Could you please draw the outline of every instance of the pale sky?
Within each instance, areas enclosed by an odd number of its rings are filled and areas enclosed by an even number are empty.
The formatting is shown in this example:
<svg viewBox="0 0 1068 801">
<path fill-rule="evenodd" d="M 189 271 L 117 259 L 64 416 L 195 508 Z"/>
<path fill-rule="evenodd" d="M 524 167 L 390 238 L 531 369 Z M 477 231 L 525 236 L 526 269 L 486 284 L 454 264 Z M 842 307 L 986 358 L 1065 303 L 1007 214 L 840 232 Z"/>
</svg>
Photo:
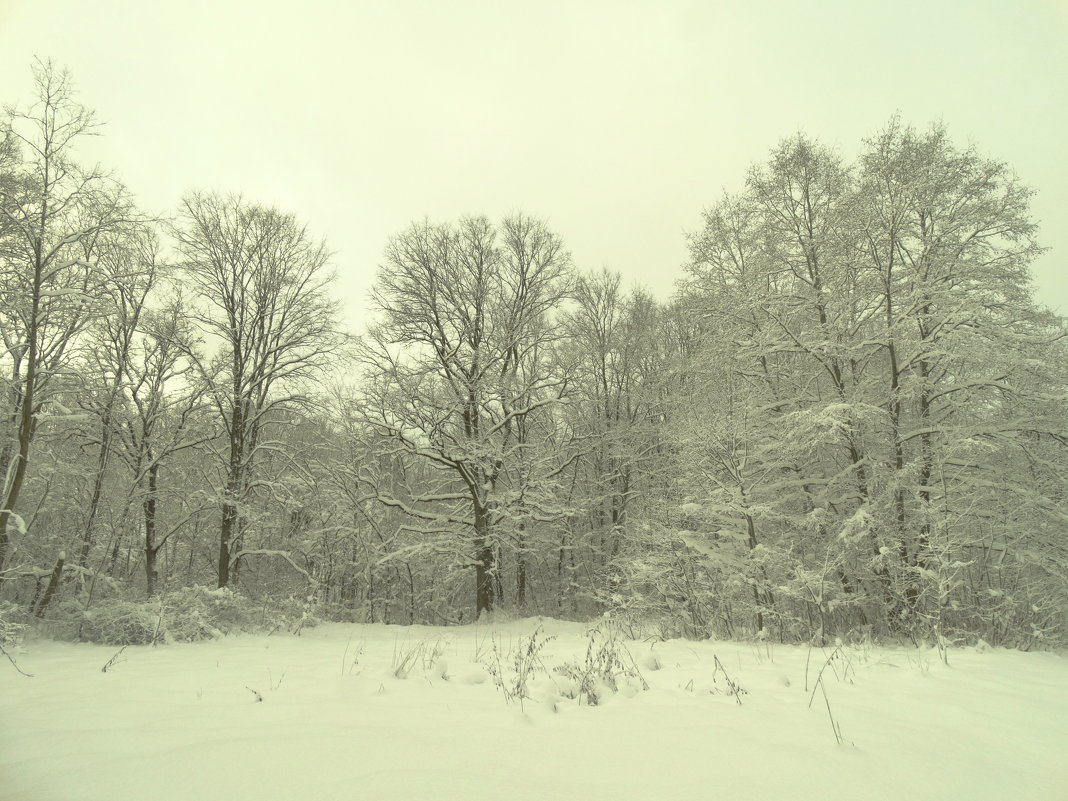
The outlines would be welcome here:
<svg viewBox="0 0 1068 801">
<path fill-rule="evenodd" d="M 25 104 L 32 98 L 31 60 L 50 57 L 71 70 L 83 101 L 108 125 L 85 152 L 124 180 L 149 212 L 169 215 L 189 189 L 234 191 L 295 213 L 330 243 L 352 325 L 358 327 L 386 240 L 416 219 L 449 220 L 470 212 L 498 218 L 516 209 L 549 220 L 584 271 L 608 266 L 667 298 L 686 258 L 684 233 L 698 228 L 702 209 L 742 185 L 746 170 L 782 138 L 801 129 L 850 155 L 896 111 L 917 127 L 942 118 L 953 137 L 1013 166 L 1024 181 L 1040 191 L 1032 206 L 1049 251 L 1035 267 L 1039 300 L 1068 314 L 1068 0 L 941 0 L 720 2 L 497 1 L 203 2 L 72 0 L 0 0 L 0 102 Z"/>
</svg>

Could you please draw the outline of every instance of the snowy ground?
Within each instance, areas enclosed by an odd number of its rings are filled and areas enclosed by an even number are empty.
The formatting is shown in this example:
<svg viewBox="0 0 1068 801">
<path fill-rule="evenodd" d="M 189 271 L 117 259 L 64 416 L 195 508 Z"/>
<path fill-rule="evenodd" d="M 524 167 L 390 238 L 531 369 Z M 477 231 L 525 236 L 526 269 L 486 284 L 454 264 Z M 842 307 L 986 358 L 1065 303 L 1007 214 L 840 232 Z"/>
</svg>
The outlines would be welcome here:
<svg viewBox="0 0 1068 801">
<path fill-rule="evenodd" d="M 602 685 L 597 707 L 567 697 L 578 685 L 553 667 L 587 664 L 588 626 L 545 620 L 541 632 L 556 636 L 537 653 L 544 668 L 528 681 L 529 699 L 508 701 L 485 665 L 496 665 L 515 689 L 514 655 L 526 652 L 538 621 L 444 629 L 330 624 L 293 636 L 240 636 L 207 643 L 128 648 L 105 673 L 100 669 L 118 649 L 42 641 L 26 642 L 17 658 L 30 679 L 0 661 L 0 798 L 12 801 L 169 800 L 448 799 L 613 799 L 761 799 L 1056 800 L 1068 799 L 1068 658 L 1051 654 L 968 649 L 951 652 L 947 668 L 934 651 L 846 648 L 823 671 L 823 685 L 844 742 L 837 745 L 821 688 L 808 708 L 815 679 L 833 650 L 720 642 L 626 642 L 638 671 L 616 669 L 614 693 Z M 727 678 L 745 691 L 738 705 Z M 406 679 L 395 675 L 409 655 Z"/>
</svg>

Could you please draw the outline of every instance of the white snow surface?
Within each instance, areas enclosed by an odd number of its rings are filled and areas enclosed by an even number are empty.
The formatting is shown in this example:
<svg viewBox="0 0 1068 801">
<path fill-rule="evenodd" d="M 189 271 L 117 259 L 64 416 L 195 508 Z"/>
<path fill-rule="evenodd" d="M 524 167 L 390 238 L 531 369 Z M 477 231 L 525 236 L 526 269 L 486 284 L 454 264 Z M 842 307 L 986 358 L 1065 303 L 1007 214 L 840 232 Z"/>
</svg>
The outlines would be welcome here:
<svg viewBox="0 0 1068 801">
<path fill-rule="evenodd" d="M 845 646 L 823 672 L 823 686 L 844 742 L 837 744 L 821 689 L 809 708 L 814 680 L 835 649 L 709 641 L 625 641 L 643 679 L 622 676 L 596 707 L 564 696 L 570 684 L 554 667 L 569 661 L 585 663 L 590 625 L 531 619 L 447 628 L 328 624 L 295 635 L 243 635 L 202 643 L 128 647 L 105 673 L 100 670 L 118 648 L 31 639 L 14 654 L 28 679 L 0 660 L 0 798 L 10 801 L 187 801 L 381 799 L 629 800 L 698 799 L 893 800 L 1068 800 L 1068 659 L 1064 655 L 969 648 L 950 650 L 948 667 L 935 651 L 910 648 Z M 511 678 L 513 657 L 538 627 L 553 638 L 539 654 L 545 669 L 529 680 L 530 699 L 508 702 L 485 666 L 499 654 L 504 677 Z M 739 706 L 715 660 L 745 692 Z M 418 648 L 406 678 L 397 678 L 395 665 Z"/>
</svg>

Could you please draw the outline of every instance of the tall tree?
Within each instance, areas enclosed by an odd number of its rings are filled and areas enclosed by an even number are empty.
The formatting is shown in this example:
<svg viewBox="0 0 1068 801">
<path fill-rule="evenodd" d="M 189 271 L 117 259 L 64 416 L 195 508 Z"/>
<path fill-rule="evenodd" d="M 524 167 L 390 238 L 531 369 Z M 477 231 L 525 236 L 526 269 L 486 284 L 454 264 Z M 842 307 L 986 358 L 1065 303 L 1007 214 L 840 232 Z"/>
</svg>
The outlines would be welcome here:
<svg viewBox="0 0 1068 801">
<path fill-rule="evenodd" d="M 1064 442 L 1064 423 L 1050 418 L 1035 401 L 1049 384 L 1052 374 L 1036 387 L 1036 368 L 1027 354 L 1058 337 L 1056 320 L 1033 305 L 1029 267 L 1040 251 L 1029 206 L 1032 193 L 1005 164 L 982 156 L 974 146 L 959 150 L 941 125 L 922 133 L 895 120 L 870 141 L 863 157 L 857 205 L 868 211 L 863 220 L 864 266 L 876 276 L 880 312 L 875 340 L 879 344 L 884 384 L 879 404 L 885 411 L 882 482 L 889 519 L 883 548 L 896 556 L 891 565 L 900 596 L 896 614 L 910 621 L 932 617 L 935 606 L 933 552 L 936 540 L 953 537 L 946 511 L 976 501 L 974 480 L 966 491 L 958 478 L 977 469 L 992 473 L 993 461 L 974 462 L 974 446 L 979 440 L 995 451 L 1025 447 L 1034 437 Z M 951 467 L 967 452 L 967 470 Z"/>
<path fill-rule="evenodd" d="M 333 275 L 329 268 L 330 255 L 325 242 L 316 240 L 292 215 L 249 203 L 240 198 L 194 193 L 183 201 L 179 225 L 173 230 L 191 295 L 200 303 L 191 316 L 202 325 L 209 339 L 221 343 L 216 359 L 208 363 L 196 359 L 202 378 L 210 384 L 210 395 L 227 439 L 219 454 L 222 472 L 221 515 L 217 569 L 220 588 L 230 583 L 234 549 L 245 531 L 245 507 L 253 488 L 257 453 L 272 446 L 266 435 L 275 413 L 309 403 L 306 380 L 324 369 L 342 345 L 337 319 L 338 304 L 328 294 Z"/>
<path fill-rule="evenodd" d="M 96 467 L 86 511 L 81 543 L 76 560 L 77 566 L 86 567 L 92 546 L 106 478 L 113 450 L 116 415 L 134 381 L 130 370 L 143 315 L 160 273 L 158 240 L 153 230 L 146 229 L 127 233 L 122 242 L 114 242 L 103 249 L 96 263 L 99 271 L 111 278 L 105 289 L 105 307 L 102 314 L 88 330 L 87 377 L 88 383 L 78 404 L 90 412 L 93 428 L 83 436 L 97 448 Z"/>
<path fill-rule="evenodd" d="M 94 265 L 101 248 L 108 247 L 107 235 L 135 221 L 128 194 L 118 182 L 97 168 L 83 169 L 75 160 L 76 145 L 98 127 L 92 112 L 77 102 L 70 75 L 49 63 L 38 62 L 32 70 L 38 98 L 27 111 L 8 109 L 0 123 L 0 135 L 5 143 L 0 186 L 0 216 L 4 221 L 4 244 L 0 257 L 0 334 L 3 338 L 10 404 L 8 414 L 12 429 L 0 452 L 0 471 L 4 475 L 0 504 L 0 568 L 8 556 L 9 525 L 27 474 L 37 417 L 47 397 L 49 383 L 70 356 L 73 342 L 99 311 L 98 302 L 108 283 Z"/>
<path fill-rule="evenodd" d="M 187 521 L 201 512 L 203 507 L 189 487 L 171 487 L 170 495 L 178 497 L 184 512 L 167 532 L 159 535 L 160 501 L 168 482 L 161 483 L 161 472 L 175 454 L 211 441 L 216 433 L 203 419 L 208 410 L 204 401 L 208 386 L 191 374 L 195 335 L 180 295 L 176 295 L 165 307 L 144 311 L 133 339 L 125 349 L 125 381 L 117 410 L 112 419 L 119 455 L 128 468 L 131 477 L 129 499 L 140 507 L 147 595 L 156 593 L 158 577 L 158 554 L 172 536 L 177 535 Z"/>
<path fill-rule="evenodd" d="M 507 476 L 531 450 L 522 426 L 539 412 L 560 402 L 569 393 L 569 372 L 546 356 L 561 332 L 551 313 L 569 293 L 571 263 L 560 239 L 541 222 L 525 216 L 513 216 L 496 226 L 484 217 L 467 217 L 454 224 L 417 223 L 390 241 L 373 296 L 382 320 L 367 335 L 362 357 L 368 368 L 367 418 L 396 455 L 430 468 L 431 474 L 420 489 L 408 488 L 403 496 L 379 485 L 379 502 L 402 511 L 410 521 L 406 525 L 428 539 L 460 540 L 464 561 L 474 567 L 476 614 L 494 609 L 500 590 L 498 557 L 509 500 L 527 496 L 504 492 Z M 525 483 L 550 479 L 555 468 L 541 462 L 535 479 L 529 461 L 521 474 Z"/>
<path fill-rule="evenodd" d="M 1065 442 L 1064 420 L 1046 403 L 1063 386 L 1058 372 L 1031 355 L 1056 349 L 1064 326 L 1031 301 L 1029 266 L 1039 251 L 1028 206 L 1030 193 L 1005 165 L 953 144 L 941 126 L 921 133 L 894 120 L 869 142 L 854 165 L 806 137 L 793 137 L 774 149 L 767 164 L 751 170 L 744 191 L 714 206 L 691 244 L 693 259 L 683 301 L 704 319 L 700 363 L 722 372 L 719 382 L 735 388 L 730 401 L 708 409 L 709 430 L 721 430 L 753 467 L 759 453 L 764 497 L 746 512 L 759 527 L 763 564 L 779 572 L 775 613 L 782 625 L 801 630 L 813 620 L 846 628 L 865 623 L 918 636 L 943 632 L 982 602 L 983 592 L 965 593 L 966 567 L 996 547 L 1012 561 L 1030 552 L 1024 532 L 1038 529 L 1030 515 L 1021 528 L 995 501 L 995 474 L 1006 463 L 1037 465 Z M 691 491 L 709 509 L 715 491 L 738 478 L 730 460 L 704 473 L 710 487 Z M 1038 483 L 1052 494 L 1033 507 L 1052 515 L 1063 493 L 1047 468 Z M 722 537 L 725 522 L 706 516 L 707 539 Z M 984 545 L 966 532 L 997 532 Z M 698 453 L 713 454 L 694 429 Z M 1015 530 L 1016 556 L 1005 542 Z M 1028 580 L 1040 581 L 1029 559 Z M 743 492 L 752 499 L 759 486 L 750 484 Z"/>
<path fill-rule="evenodd" d="M 615 593 L 621 566 L 614 563 L 619 557 L 630 558 L 624 547 L 632 539 L 629 522 L 632 510 L 652 488 L 648 477 L 659 451 L 658 417 L 663 410 L 659 395 L 667 353 L 660 336 L 665 312 L 647 293 L 639 289 L 624 292 L 619 274 L 606 271 L 580 277 L 576 283 L 576 303 L 565 321 L 578 372 L 574 402 L 570 405 L 568 419 L 575 427 L 581 455 L 578 461 L 583 479 L 575 489 L 585 500 L 586 520 L 589 530 L 588 568 L 600 567 L 601 581 L 595 593 Z"/>
</svg>

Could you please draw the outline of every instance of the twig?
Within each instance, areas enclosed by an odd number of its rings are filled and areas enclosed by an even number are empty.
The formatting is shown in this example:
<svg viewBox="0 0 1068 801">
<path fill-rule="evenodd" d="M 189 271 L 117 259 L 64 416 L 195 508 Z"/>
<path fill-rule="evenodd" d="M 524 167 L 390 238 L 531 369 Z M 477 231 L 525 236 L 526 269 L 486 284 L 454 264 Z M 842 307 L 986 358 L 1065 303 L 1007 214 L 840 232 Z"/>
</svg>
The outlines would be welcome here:
<svg viewBox="0 0 1068 801">
<path fill-rule="evenodd" d="M 248 689 L 255 697 L 255 702 L 263 702 L 263 696 L 257 691 L 245 685 L 246 689 Z"/>
<path fill-rule="evenodd" d="M 835 719 L 833 714 L 822 678 L 817 680 L 817 685 L 822 691 L 829 718 L 837 744 L 841 745 L 843 741 L 840 726 Z M 813 693 L 816 691 L 814 687 Z"/>
<path fill-rule="evenodd" d="M 124 645 L 101 667 L 101 672 L 105 673 L 116 664 L 118 664 L 118 657 L 125 651 L 128 646 Z M 124 658 L 122 662 L 126 661 Z"/>
<path fill-rule="evenodd" d="M 292 632 L 293 636 L 301 636 L 302 631 L 307 621 L 308 617 L 307 611 L 303 610 L 301 618 Z"/>
<path fill-rule="evenodd" d="M 270 669 L 268 667 L 269 683 L 272 690 L 277 690 L 280 686 L 287 672 L 284 669 L 281 673 L 277 683 L 274 683 L 272 674 Z"/>
<path fill-rule="evenodd" d="M 152 639 L 152 646 L 154 647 L 158 644 L 159 638 L 159 633 L 162 626 L 164 615 L 164 601 L 161 595 L 159 613 L 155 630 L 154 631 Z"/>
<path fill-rule="evenodd" d="M 829 719 L 836 742 L 840 746 L 843 742 L 840 726 L 834 716 L 831 708 L 823 679 L 823 675 L 828 665 L 830 665 L 839 653 L 841 646 L 838 646 L 829 656 L 820 670 L 813 687 L 808 707 L 811 708 L 817 688 L 820 689 L 823 695 Z"/>
<path fill-rule="evenodd" d="M 4 649 L 2 644 L 0 644 L 0 651 L 11 663 L 19 673 L 27 677 L 34 677 L 34 674 L 27 673 L 21 669 L 13 657 Z"/>
<path fill-rule="evenodd" d="M 741 694 L 745 694 L 747 691 L 743 689 L 730 678 L 722 664 L 716 655 L 714 655 L 715 668 L 713 674 L 713 682 L 717 672 L 722 672 L 725 679 L 731 692 L 734 696 L 738 705 L 742 705 Z"/>
<path fill-rule="evenodd" d="M 342 659 L 341 671 L 341 675 L 345 675 L 345 667 L 347 663 L 347 656 L 350 645 L 354 634 L 350 632 L 345 648 Z"/>
<path fill-rule="evenodd" d="M 814 698 L 816 689 L 821 683 L 823 674 L 826 669 L 832 662 L 841 649 L 840 647 L 836 647 L 831 653 L 820 670 L 812 690 L 808 707 L 811 708 Z M 806 680 L 806 690 L 807 688 L 807 678 Z"/>
</svg>

